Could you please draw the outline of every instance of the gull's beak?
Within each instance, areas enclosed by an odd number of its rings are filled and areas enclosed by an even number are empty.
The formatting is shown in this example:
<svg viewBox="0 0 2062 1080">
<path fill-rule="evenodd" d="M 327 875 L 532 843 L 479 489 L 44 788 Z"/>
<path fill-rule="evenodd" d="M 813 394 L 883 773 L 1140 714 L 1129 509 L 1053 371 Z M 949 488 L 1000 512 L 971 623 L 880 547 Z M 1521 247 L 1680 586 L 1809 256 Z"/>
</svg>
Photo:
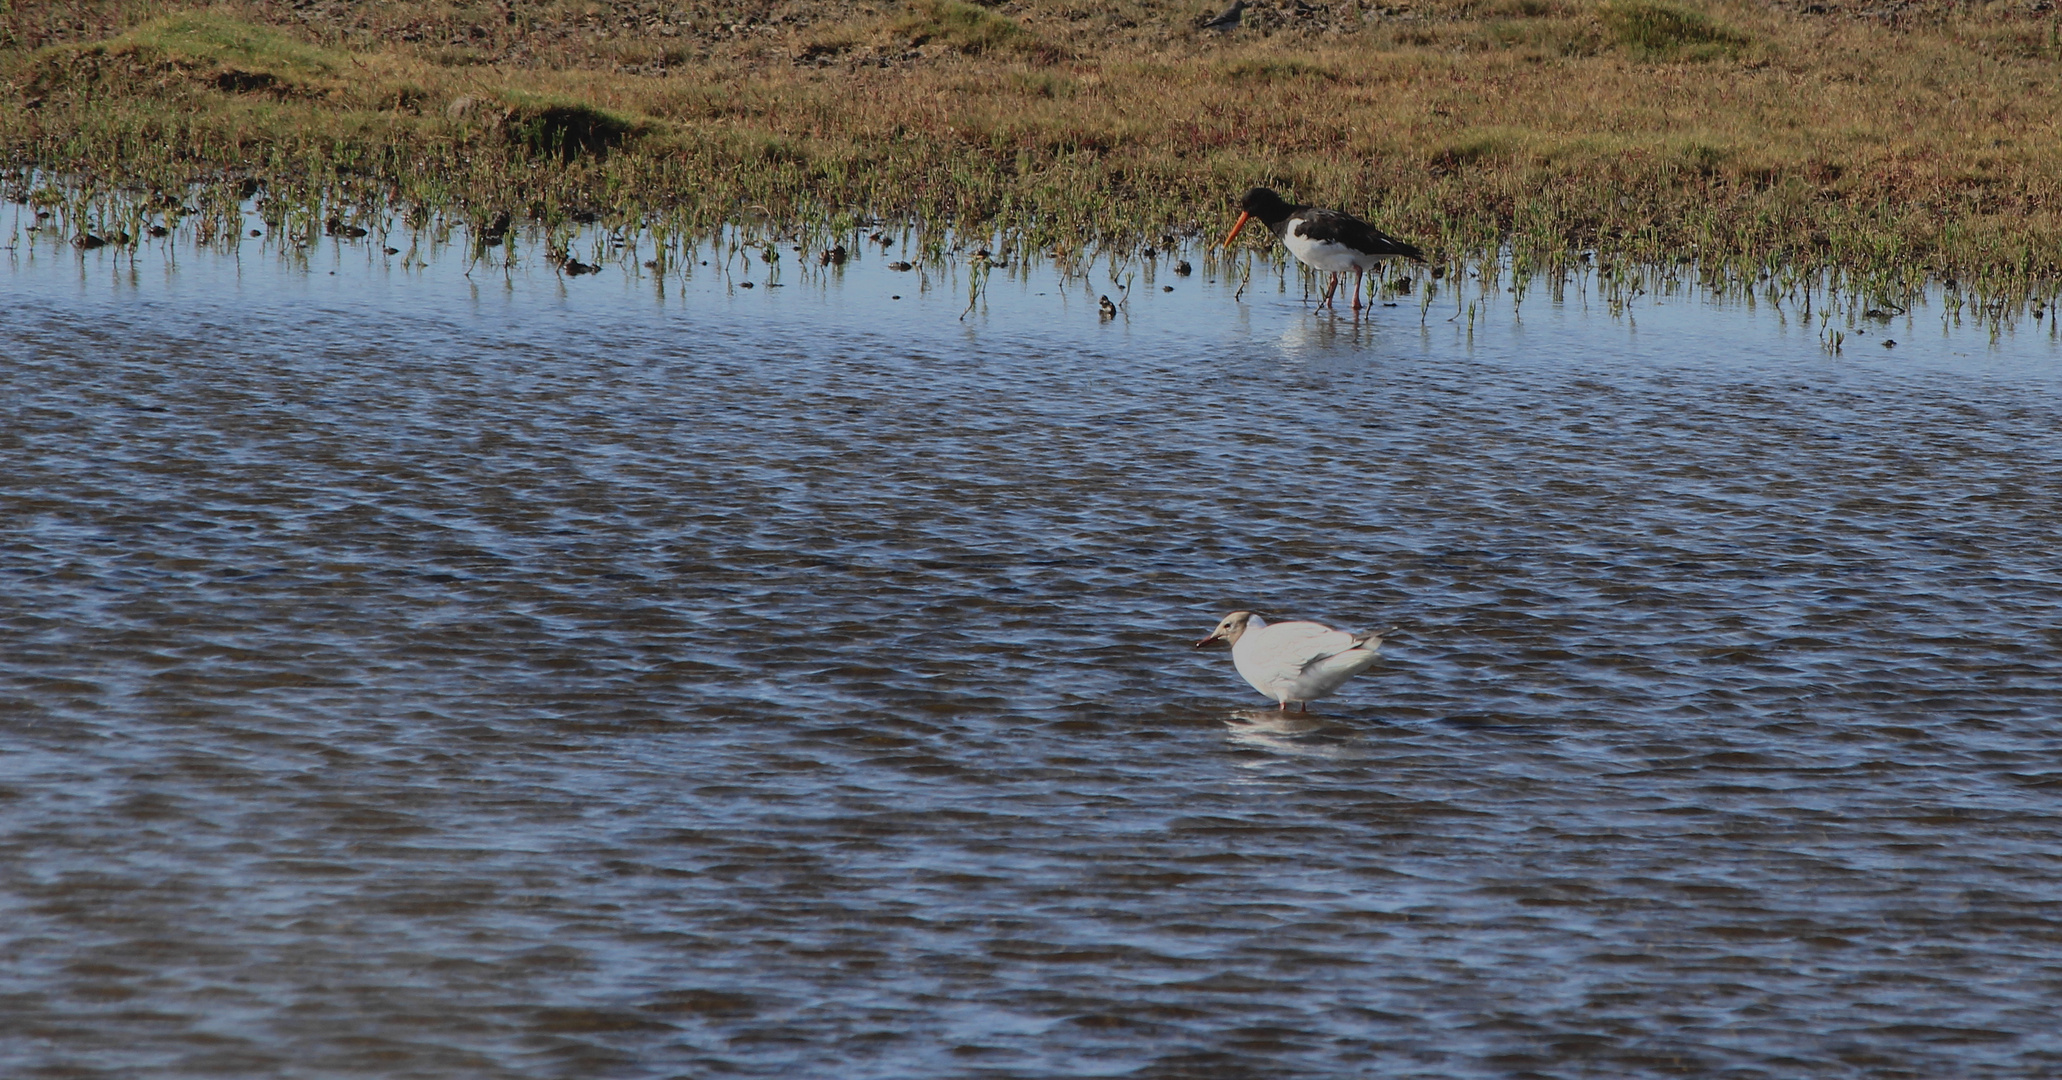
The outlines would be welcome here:
<svg viewBox="0 0 2062 1080">
<path fill-rule="evenodd" d="M 1227 248 L 1243 227 L 1251 218 L 1251 213 L 1242 211 L 1236 223 L 1224 241 L 1222 247 Z"/>
<path fill-rule="evenodd" d="M 1214 642 L 1222 639 L 1222 632 L 1213 632 L 1211 635 L 1197 642 L 1194 647 L 1197 648 L 1202 648 L 1207 646 Z"/>
</svg>

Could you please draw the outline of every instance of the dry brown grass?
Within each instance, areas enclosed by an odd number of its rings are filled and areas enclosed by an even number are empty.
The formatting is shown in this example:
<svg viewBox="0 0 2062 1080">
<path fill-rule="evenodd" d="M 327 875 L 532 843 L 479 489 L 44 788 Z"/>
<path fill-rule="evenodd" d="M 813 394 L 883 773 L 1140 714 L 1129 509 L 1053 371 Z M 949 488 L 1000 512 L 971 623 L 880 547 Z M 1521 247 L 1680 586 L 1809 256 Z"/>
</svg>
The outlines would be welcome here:
<svg viewBox="0 0 2062 1080">
<path fill-rule="evenodd" d="M 952 226 L 1025 225 L 1040 244 L 1218 228 L 1234 192 L 1264 181 L 1311 201 L 1351 208 L 1451 255 L 1509 246 L 1539 256 L 1591 247 L 1656 262 L 1687 256 L 1744 270 L 1773 263 L 1839 265 L 1873 273 L 2052 278 L 2062 266 L 2062 40 L 2054 14 L 2017 5 L 1872 8 L 1880 17 L 1680 0 L 1405 0 L 1316 4 L 1267 0 L 1230 36 L 1194 30 L 1218 2 L 1019 0 L 983 9 L 954 0 L 614 3 L 557 0 L 292 6 L 260 0 L 211 9 L 208 26 L 277 28 L 249 57 L 171 39 L 165 3 L 125 0 L 97 5 L 19 3 L 0 17 L 0 143 L 13 158 L 76 174 L 163 184 L 224 169 L 285 191 L 340 185 L 359 198 L 448 199 L 476 214 L 667 213 L 704 224 L 755 206 L 780 217 L 901 213 Z"/>
</svg>

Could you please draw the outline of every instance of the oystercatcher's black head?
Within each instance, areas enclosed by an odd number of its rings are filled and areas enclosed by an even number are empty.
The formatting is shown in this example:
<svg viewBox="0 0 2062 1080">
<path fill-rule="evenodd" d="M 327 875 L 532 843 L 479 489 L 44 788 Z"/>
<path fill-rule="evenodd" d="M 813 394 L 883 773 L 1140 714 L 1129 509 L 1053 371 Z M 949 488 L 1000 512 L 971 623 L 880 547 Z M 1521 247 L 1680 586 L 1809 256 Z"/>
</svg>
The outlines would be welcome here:
<svg viewBox="0 0 2062 1080">
<path fill-rule="evenodd" d="M 1222 245 L 1227 248 L 1248 221 L 1257 218 L 1271 229 L 1279 231 L 1282 222 L 1291 216 L 1298 208 L 1284 199 L 1272 189 L 1256 187 L 1247 191 L 1239 200 L 1240 217 Z"/>
<path fill-rule="evenodd" d="M 1256 187 L 1247 191 L 1238 202 L 1241 210 L 1271 227 L 1289 216 L 1296 208 L 1272 189 Z"/>
</svg>

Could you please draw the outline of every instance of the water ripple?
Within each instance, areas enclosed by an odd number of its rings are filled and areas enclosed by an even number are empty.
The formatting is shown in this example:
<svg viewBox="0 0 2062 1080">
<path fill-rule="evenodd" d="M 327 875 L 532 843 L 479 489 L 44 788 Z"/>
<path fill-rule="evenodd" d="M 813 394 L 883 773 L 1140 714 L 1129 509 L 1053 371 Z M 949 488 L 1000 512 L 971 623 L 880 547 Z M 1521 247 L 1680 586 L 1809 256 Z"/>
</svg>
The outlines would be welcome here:
<svg viewBox="0 0 2062 1080">
<path fill-rule="evenodd" d="M 1464 334 L 1391 308 L 1360 329 L 1315 319 L 1288 298 L 1191 287 L 1136 297 L 1127 321 L 1101 325 L 1048 277 L 1004 285 L 969 325 L 952 287 L 883 308 L 874 294 L 911 286 L 867 270 L 745 298 L 703 281 L 668 294 L 525 274 L 474 292 L 455 261 L 411 277 L 339 256 L 337 277 L 188 256 L 158 279 L 102 257 L 13 256 L 0 404 L 1 608 L 0 1055 L 14 1075 L 733 1076 L 2044 1076 L 2062 1067 L 2050 1002 L 2062 971 L 2062 903 L 2053 899 L 2062 781 L 2058 352 L 2052 342 L 1900 329 L 1898 354 L 1832 357 L 1774 314 L 1664 300 L 1625 320 L 1540 302 Z M 1187 646 L 1236 606 L 1401 628 L 1378 667 L 1309 717 L 1262 710 L 1223 658 Z"/>
</svg>

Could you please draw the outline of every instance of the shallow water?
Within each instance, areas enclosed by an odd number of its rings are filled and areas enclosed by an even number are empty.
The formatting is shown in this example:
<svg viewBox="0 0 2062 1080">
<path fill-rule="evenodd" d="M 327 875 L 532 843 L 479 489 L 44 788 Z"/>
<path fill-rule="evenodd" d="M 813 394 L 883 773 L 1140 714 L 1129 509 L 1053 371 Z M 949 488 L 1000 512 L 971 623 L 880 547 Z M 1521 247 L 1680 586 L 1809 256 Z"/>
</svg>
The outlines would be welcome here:
<svg viewBox="0 0 2062 1080">
<path fill-rule="evenodd" d="M 525 1077 L 1422 1076 L 2050 1076 L 2062 1069 L 2062 767 L 2061 348 L 2039 322 L 1992 340 L 1923 308 L 1828 352 L 1784 313 L 1663 295 L 1614 317 L 1593 293 L 1499 295 L 1473 329 L 1405 303 L 1362 322 L 1316 314 L 1262 273 L 1249 291 L 1160 271 L 1111 322 L 1095 311 L 1109 278 L 1001 277 L 964 322 L 965 281 L 888 272 L 876 254 L 837 273 L 716 266 L 666 284 L 614 267 L 587 278 L 385 258 L 364 244 L 324 245 L 304 264 L 252 243 L 240 255 L 76 253 L 47 243 L 0 253 L 0 507 L 0 1063 L 9 1076 Z M 1249 606 L 1397 633 L 1379 665 L 1306 717 L 1269 714 L 1223 655 L 1189 648 L 1227 609 Z"/>
</svg>

